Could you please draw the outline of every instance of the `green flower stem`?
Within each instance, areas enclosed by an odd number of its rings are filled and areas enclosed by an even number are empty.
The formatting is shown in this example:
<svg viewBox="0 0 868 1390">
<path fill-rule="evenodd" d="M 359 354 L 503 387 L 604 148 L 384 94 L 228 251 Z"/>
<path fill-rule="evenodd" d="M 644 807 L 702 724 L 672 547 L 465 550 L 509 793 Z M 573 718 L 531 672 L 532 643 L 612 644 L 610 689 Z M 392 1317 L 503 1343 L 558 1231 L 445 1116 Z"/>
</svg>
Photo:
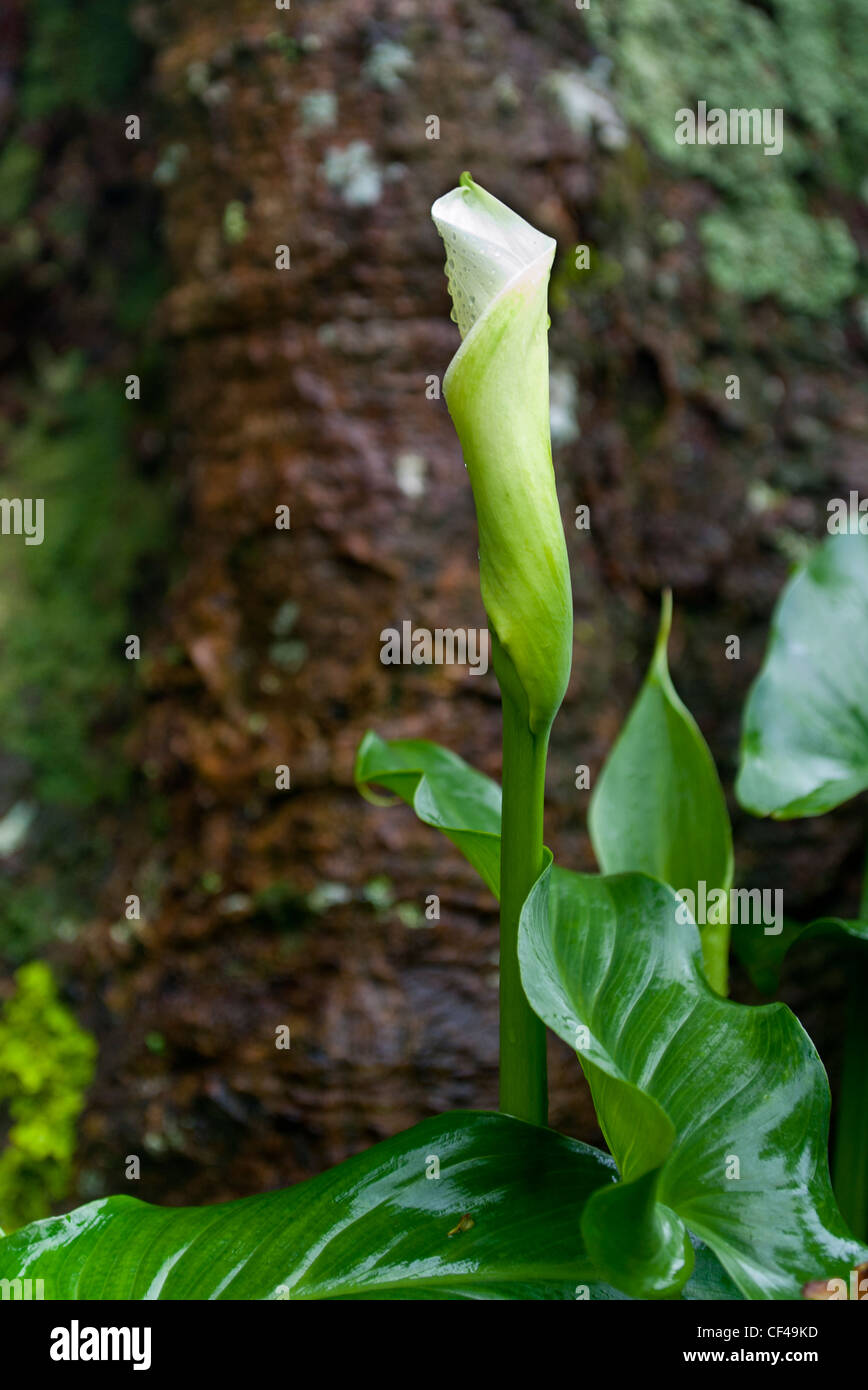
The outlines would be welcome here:
<svg viewBox="0 0 868 1390">
<path fill-rule="evenodd" d="M 841 1211 L 852 1231 L 860 1239 L 868 1239 L 868 964 L 864 951 L 857 948 L 848 962 L 849 979 L 843 1060 L 838 1102 L 834 1158 L 834 1188 Z M 860 918 L 868 921 L 868 861 L 866 861 L 860 905 Z"/>
<path fill-rule="evenodd" d="M 543 816 L 545 773 L 549 732 L 533 734 L 524 713 L 505 691 L 503 695 L 503 781 L 501 864 L 500 977 L 500 1111 L 542 1126 L 548 1122 L 546 1028 L 530 1007 L 522 986 L 518 957 L 518 928 L 522 905 L 543 866 Z"/>
<path fill-rule="evenodd" d="M 447 278 L 462 342 L 444 376 L 443 392 L 458 435 L 473 492 L 479 532 L 480 584 L 491 635 L 494 670 L 503 696 L 503 781 L 501 857 L 500 1044 L 500 1103 L 502 1111 L 537 1124 L 547 1123 L 546 1030 L 527 1003 L 519 971 L 518 930 L 522 906 L 543 867 L 543 806 L 548 734 L 567 687 L 572 657 L 572 598 L 568 558 L 551 460 L 547 290 L 556 243 L 478 185 L 465 172 L 458 186 L 436 201 L 431 214 L 445 245 Z"/>
</svg>

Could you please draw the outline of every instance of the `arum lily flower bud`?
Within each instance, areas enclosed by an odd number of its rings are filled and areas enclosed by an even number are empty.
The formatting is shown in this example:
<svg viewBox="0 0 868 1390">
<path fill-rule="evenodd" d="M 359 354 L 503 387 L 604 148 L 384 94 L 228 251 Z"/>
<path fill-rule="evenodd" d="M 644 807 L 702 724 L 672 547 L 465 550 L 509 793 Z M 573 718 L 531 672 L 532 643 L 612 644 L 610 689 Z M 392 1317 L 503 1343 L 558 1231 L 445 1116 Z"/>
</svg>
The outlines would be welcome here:
<svg viewBox="0 0 868 1390">
<path fill-rule="evenodd" d="M 568 559 L 555 486 L 549 430 L 549 403 L 547 285 L 557 244 L 463 174 L 460 186 L 437 200 L 431 213 L 446 250 L 446 269 L 455 318 L 463 340 L 446 373 L 443 392 L 462 447 L 474 496 L 479 532 L 481 592 L 492 630 L 494 667 L 503 693 L 516 703 L 534 733 L 547 733 L 562 700 L 570 673 L 572 646 L 572 604 Z"/>
</svg>

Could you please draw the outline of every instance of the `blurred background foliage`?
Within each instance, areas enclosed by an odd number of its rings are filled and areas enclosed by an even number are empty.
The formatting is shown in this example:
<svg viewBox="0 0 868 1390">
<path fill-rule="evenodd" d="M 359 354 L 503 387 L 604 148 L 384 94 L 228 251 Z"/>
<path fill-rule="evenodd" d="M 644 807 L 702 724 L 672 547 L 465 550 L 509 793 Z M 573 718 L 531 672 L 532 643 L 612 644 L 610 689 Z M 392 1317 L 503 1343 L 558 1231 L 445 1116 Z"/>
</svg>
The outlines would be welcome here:
<svg viewBox="0 0 868 1390">
<path fill-rule="evenodd" d="M 497 775 L 496 695 L 438 672 L 383 673 L 375 633 L 403 616 L 460 626 L 479 618 L 471 505 L 446 413 L 423 397 L 427 373 L 443 370 L 455 345 L 429 204 L 466 167 L 559 239 L 552 285 L 552 427 L 562 505 L 591 504 L 590 549 L 568 530 L 576 588 L 576 665 L 550 763 L 550 839 L 575 867 L 593 868 L 572 768 L 600 764 L 632 699 L 653 640 L 659 588 L 675 584 L 674 674 L 730 784 L 740 709 L 786 569 L 818 533 L 829 493 L 867 484 L 864 367 L 868 334 L 868 49 L 862 0 L 622 0 L 577 11 L 571 0 L 323 0 L 284 12 L 246 0 L 8 0 L 0 61 L 0 475 L 5 496 L 44 496 L 47 536 L 41 548 L 0 537 L 0 957 L 8 968 L 0 1033 L 0 1226 L 110 1190 L 126 1190 L 125 1154 L 145 1152 L 141 1194 L 154 1200 L 209 1201 L 299 1179 L 436 1109 L 494 1102 L 495 922 L 491 906 L 451 857 L 398 818 L 369 817 L 352 790 L 351 756 L 362 730 L 438 738 Z M 864 837 L 859 807 L 816 828 L 742 825 L 741 861 L 759 883 L 787 883 L 795 909 L 847 911 Z M 675 144 L 674 111 L 697 104 L 784 108 L 784 152 Z M 788 992 L 834 1073 L 841 972 L 816 957 L 790 972 Z M 594 1142 L 590 1105 L 577 1105 L 573 1058 L 553 1054 L 553 1123 Z M 292 562 L 267 533 L 275 505 L 293 500 Z M 442 894 L 449 925 L 428 929 L 421 882 Z M 275 1064 L 270 1029 L 291 1016 L 294 1047 Z M 276 284 L 272 248 L 292 242 L 293 274 Z M 744 662 L 721 662 L 723 635 L 744 633 Z M 292 795 L 273 795 L 274 766 L 292 760 Z M 101 1048 L 73 1159 L 75 1122 L 94 1067 L 92 1037 Z M 126 634 L 143 635 L 142 661 L 124 659 Z M 722 398 L 728 372 L 741 374 L 741 400 Z M 142 117 L 142 141 L 123 139 L 127 114 Z M 443 118 L 439 142 L 423 138 L 430 111 Z M 129 373 L 143 381 L 141 401 L 124 399 Z M 575 244 L 591 246 L 590 270 L 576 269 Z M 122 912 L 131 891 L 141 896 L 141 918 Z"/>
<path fill-rule="evenodd" d="M 0 823 L 0 953 L 12 964 L 53 940 L 70 939 L 89 910 L 110 858 L 115 829 L 94 818 L 94 808 L 121 804 L 130 791 L 131 770 L 122 745 L 135 705 L 135 679 L 122 649 L 158 556 L 165 549 L 166 501 L 142 470 L 141 416 L 132 423 L 119 372 L 146 372 L 158 383 L 158 354 L 145 326 L 165 285 L 152 225 L 123 210 L 130 171 L 98 167 L 104 121 L 143 70 L 143 47 L 129 25 L 129 5 L 112 0 L 38 0 L 7 9 L 5 59 L 14 75 L 14 103 L 5 105 L 0 156 L 0 290 L 6 303 L 0 443 L 3 495 L 44 498 L 47 521 L 43 545 L 27 547 L 8 537 L 0 548 L 0 775 L 6 812 Z M 49 965 L 35 961 L 19 969 L 0 1021 L 0 1225 L 8 1228 L 47 1214 L 69 1186 L 77 1120 L 92 1073 L 96 1044 L 59 999 Z M 114 199 L 122 209 L 114 235 L 104 215 Z"/>
<path fill-rule="evenodd" d="M 144 555 L 152 551 L 162 520 L 156 490 L 146 487 L 128 465 L 128 405 L 115 382 L 88 370 L 83 354 L 74 352 L 38 363 L 24 421 L 8 433 L 4 480 L 8 495 L 45 497 L 50 517 L 43 544 L 25 554 L 7 547 L 0 554 L 0 579 L 5 597 L 0 618 L 4 655 L 0 675 L 0 724 L 6 749 L 26 760 L 33 776 L 33 792 L 40 801 L 86 806 L 101 797 L 120 798 L 128 786 L 130 770 L 115 745 L 92 739 L 94 726 L 117 708 L 130 681 L 123 654 L 123 640 L 129 629 L 131 600 Z"/>
<path fill-rule="evenodd" d="M 0 1009 L 0 1103 L 9 1118 L 3 1128 L 0 1156 L 0 1228 L 7 1232 L 51 1213 L 53 1204 L 67 1195 L 76 1143 L 76 1125 L 94 1069 L 97 1042 L 79 1026 L 72 1012 L 59 1001 L 54 977 L 46 962 L 34 961 L 15 972 L 14 991 Z"/>
<path fill-rule="evenodd" d="M 858 287 L 858 250 L 845 220 L 821 206 L 835 188 L 865 198 L 868 103 L 865 9 L 860 0 L 773 0 L 766 8 L 743 0 L 720 0 L 712 6 L 700 0 L 625 0 L 616 6 L 590 5 L 589 30 L 612 62 L 617 103 L 631 125 L 667 163 L 684 176 L 704 178 L 722 194 L 722 203 L 699 220 L 710 278 L 725 291 L 753 300 L 769 294 L 790 310 L 816 315 L 829 313 Z M 721 160 L 718 145 L 675 143 L 672 113 L 685 106 L 695 110 L 699 100 L 727 110 L 746 106 L 783 110 L 785 136 L 780 154 L 757 160 L 753 146 L 735 146 Z"/>
</svg>

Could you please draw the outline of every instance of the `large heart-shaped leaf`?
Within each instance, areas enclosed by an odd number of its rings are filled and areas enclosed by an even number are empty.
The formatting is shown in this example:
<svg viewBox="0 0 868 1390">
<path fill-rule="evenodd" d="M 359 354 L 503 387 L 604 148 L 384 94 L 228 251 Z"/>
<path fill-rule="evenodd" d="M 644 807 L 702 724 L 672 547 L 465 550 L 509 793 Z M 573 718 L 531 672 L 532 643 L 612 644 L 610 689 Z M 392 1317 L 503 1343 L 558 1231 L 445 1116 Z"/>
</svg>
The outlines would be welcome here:
<svg viewBox="0 0 868 1390">
<path fill-rule="evenodd" d="M 779 934 L 766 934 L 762 927 L 752 924 L 740 924 L 733 928 L 733 947 L 758 989 L 769 996 L 778 989 L 781 968 L 786 954 L 797 942 L 822 937 L 844 944 L 855 941 L 868 943 L 868 922 L 860 920 L 848 920 L 837 918 L 823 918 L 807 923 L 785 918 Z"/>
<path fill-rule="evenodd" d="M 746 1298 L 794 1299 L 809 1279 L 843 1276 L 867 1254 L 848 1234 L 831 1192 L 826 1155 L 830 1096 L 823 1066 L 801 1025 L 783 1004 L 749 1007 L 722 1000 L 706 985 L 698 931 L 671 889 L 642 875 L 603 878 L 546 870 L 534 886 L 523 911 L 519 948 L 524 987 L 533 1008 L 556 1033 L 575 1046 L 592 1091 L 601 1126 L 625 1181 L 592 1197 L 582 1223 L 588 1246 L 602 1272 L 636 1297 L 657 1296 L 679 1288 L 690 1271 L 687 1230 L 708 1243 Z M 640 1231 L 648 1254 L 642 1261 L 634 1257 Z"/>
<path fill-rule="evenodd" d="M 125 1195 L 97 1201 L 67 1215 L 34 1223 L 0 1241 L 0 1278 L 43 1279 L 46 1299 L 538 1299 L 611 1298 L 620 1296 L 600 1281 L 588 1257 L 581 1231 L 581 1214 L 591 1193 L 615 1180 L 611 1159 L 591 1147 L 509 1117 L 483 1112 L 457 1112 L 428 1120 L 315 1178 L 289 1189 L 209 1207 L 181 1209 L 155 1207 Z M 724 1281 L 705 1271 L 715 1296 L 725 1296 Z"/>
<path fill-rule="evenodd" d="M 725 798 L 712 757 L 698 726 L 673 687 L 668 668 L 667 652 L 672 613 L 671 594 L 664 595 L 660 626 L 651 665 L 639 695 L 601 773 L 590 802 L 588 825 L 597 860 L 605 874 L 633 871 L 644 872 L 694 896 L 729 890 L 734 873 L 731 829 Z M 728 932 L 726 920 L 702 926 L 703 941 L 709 977 L 718 990 L 725 993 Z"/>
<path fill-rule="evenodd" d="M 847 1233 L 832 1197 L 825 1152 L 829 1107 L 828 1083 L 817 1054 L 797 1020 L 782 1004 L 751 1008 L 720 1000 L 702 977 L 698 931 L 672 890 L 639 874 L 602 878 L 578 875 L 547 864 L 524 908 L 520 945 L 526 993 L 538 1014 L 580 1052 L 602 1124 L 625 1181 L 591 1199 L 582 1226 L 599 1265 L 616 1286 L 643 1298 L 677 1293 L 691 1268 L 685 1229 L 710 1245 L 746 1298 L 794 1298 L 806 1280 L 836 1276 L 866 1255 Z M 477 867 L 491 851 L 497 788 L 482 791 L 479 774 L 427 743 L 389 744 L 370 736 L 357 773 L 395 791 L 429 823 L 443 829 Z M 464 797 L 459 783 L 468 774 Z"/>
<path fill-rule="evenodd" d="M 765 662 L 749 695 L 744 714 L 740 769 L 736 785 L 737 798 L 751 813 L 785 819 L 822 814 L 868 788 L 868 558 L 868 535 L 834 535 L 825 540 L 786 586 L 775 613 Z"/>
</svg>

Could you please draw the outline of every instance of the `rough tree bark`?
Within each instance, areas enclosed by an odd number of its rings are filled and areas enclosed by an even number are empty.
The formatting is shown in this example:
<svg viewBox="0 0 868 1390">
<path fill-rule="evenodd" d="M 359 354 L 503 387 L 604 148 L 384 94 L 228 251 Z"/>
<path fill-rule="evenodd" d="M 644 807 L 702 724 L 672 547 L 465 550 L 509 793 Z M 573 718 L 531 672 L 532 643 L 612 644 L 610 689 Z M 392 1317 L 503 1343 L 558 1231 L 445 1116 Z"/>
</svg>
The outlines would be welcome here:
<svg viewBox="0 0 868 1390">
<path fill-rule="evenodd" d="M 148 707 L 128 751 L 166 807 L 165 835 L 152 838 L 132 807 L 129 836 L 106 894 L 106 919 L 87 932 L 77 963 L 103 1001 L 101 1074 L 84 1125 L 84 1165 L 105 1168 L 105 1151 L 119 1155 L 103 1186 L 122 1188 L 122 1154 L 147 1148 L 141 1195 L 164 1200 L 211 1200 L 301 1178 L 441 1108 L 496 1104 L 496 921 L 493 905 L 454 853 L 404 811 L 369 808 L 352 788 L 353 753 L 363 732 L 437 738 L 496 776 L 500 717 L 493 677 L 381 665 L 379 632 L 406 619 L 430 628 L 481 626 L 471 496 L 444 403 L 426 398 L 426 378 L 441 377 L 457 342 L 429 206 L 465 169 L 570 247 L 586 241 L 628 267 L 620 282 L 591 291 L 562 276 L 553 293 L 552 360 L 578 382 L 581 435 L 555 451 L 576 592 L 576 667 L 549 764 L 549 843 L 575 867 L 593 868 L 573 768 L 586 762 L 595 776 L 636 691 L 654 638 L 659 588 L 672 584 L 678 606 L 671 667 L 731 785 L 740 705 L 762 650 L 770 605 L 787 571 L 774 537 L 783 526 L 808 529 L 816 511 L 805 497 L 752 511 L 747 498 L 757 478 L 772 483 L 799 447 L 798 424 L 821 415 L 835 440 L 865 442 L 865 407 L 833 347 L 801 369 L 798 344 L 775 350 L 776 311 L 759 307 L 723 329 L 693 246 L 649 248 L 645 224 L 676 213 L 689 226 L 709 195 L 650 166 L 637 138 L 616 154 L 575 133 L 545 98 L 546 75 L 591 57 L 580 15 L 563 5 L 327 0 L 279 11 L 263 0 L 143 6 L 138 21 L 157 45 L 151 116 L 155 158 L 169 159 L 163 215 L 173 284 L 159 316 L 170 359 L 171 460 L 186 494 L 174 580 L 146 635 Z M 787 885 L 791 911 L 850 893 L 860 826 L 854 812 L 821 823 L 779 827 L 737 823 L 743 878 Z M 553 1124 L 586 1138 L 597 1134 L 573 1057 L 559 1047 L 552 1052 Z M 734 357 L 746 378 L 786 377 L 788 411 L 756 388 L 737 406 L 711 387 Z M 441 896 L 441 922 L 413 928 L 369 881 L 387 874 L 397 904 Z M 145 921 L 124 941 L 109 926 L 126 892 L 141 893 Z M 841 486 L 866 484 L 864 456 L 846 446 L 828 464 Z M 310 911 L 309 893 L 333 884 L 329 909 Z M 571 525 L 578 503 L 591 505 L 590 535 Z M 741 635 L 743 660 L 724 659 L 728 634 Z M 274 1028 L 290 1024 L 291 1050 L 275 1051 Z M 275 507 L 291 507 L 291 532 L 274 529 Z M 290 765 L 291 792 L 275 791 L 277 765 Z M 290 247 L 291 269 L 275 270 L 277 246 Z M 661 271 L 676 277 L 676 294 L 659 291 Z M 425 138 L 428 116 L 439 116 L 439 140 Z"/>
</svg>

